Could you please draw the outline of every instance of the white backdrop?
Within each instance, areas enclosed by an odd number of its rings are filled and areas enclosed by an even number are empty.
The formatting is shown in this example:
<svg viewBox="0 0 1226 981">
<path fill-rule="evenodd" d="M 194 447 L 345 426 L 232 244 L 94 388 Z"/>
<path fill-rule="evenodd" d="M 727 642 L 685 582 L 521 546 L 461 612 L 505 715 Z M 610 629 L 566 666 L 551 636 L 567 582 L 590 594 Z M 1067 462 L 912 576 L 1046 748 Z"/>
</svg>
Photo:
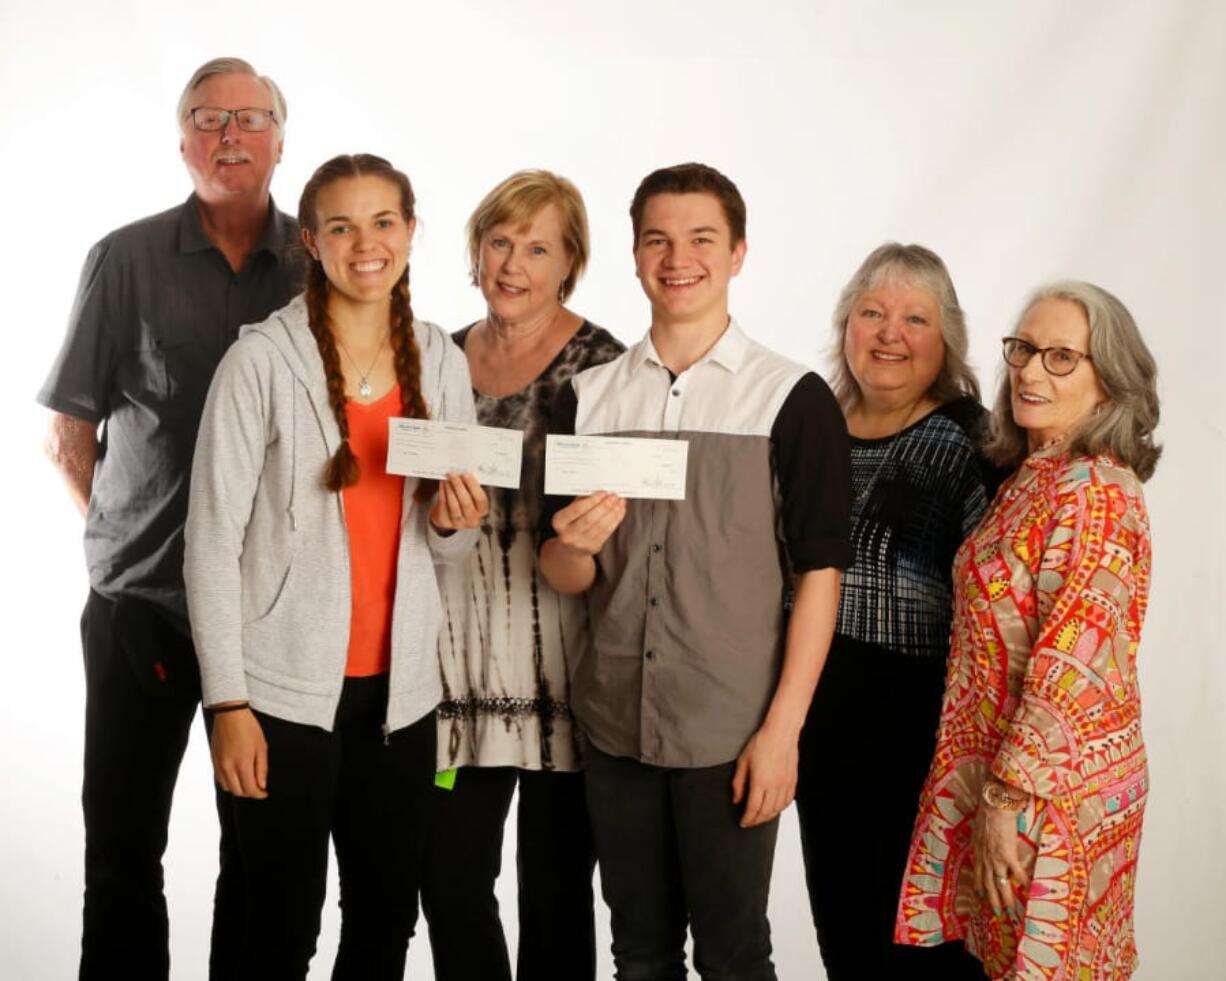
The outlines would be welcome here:
<svg viewBox="0 0 1226 981">
<path fill-rule="evenodd" d="M 0 724 L 0 976 L 15 979 L 64 978 L 76 972 L 82 859 L 79 791 L 83 693 L 76 622 L 86 589 L 78 519 L 39 449 L 46 414 L 32 402 L 61 337 L 86 248 L 112 228 L 180 201 L 190 190 L 178 153 L 173 107 L 186 76 L 209 56 L 239 54 L 282 83 L 291 109 L 274 195 L 291 212 L 309 171 L 337 151 L 377 151 L 410 173 L 419 195 L 421 221 L 413 268 L 414 310 L 452 328 L 480 315 L 480 296 L 467 284 L 461 226 L 474 204 L 497 179 L 522 166 L 546 166 L 574 178 L 586 196 L 592 220 L 593 261 L 572 305 L 628 342 L 644 330 L 648 311 L 632 273 L 627 205 L 637 181 L 653 167 L 698 158 L 737 180 L 749 204 L 749 257 L 732 295 L 737 318 L 763 342 L 824 370 L 835 294 L 867 251 L 885 239 L 924 242 L 947 259 L 970 319 L 973 360 L 989 390 L 996 377 L 998 342 L 1030 287 L 1057 275 L 1091 279 L 1119 294 L 1136 316 L 1159 361 L 1166 456 L 1148 489 L 1156 556 L 1152 603 L 1140 659 L 1153 776 L 1136 908 L 1144 981 L 1222 978 L 1221 828 L 1226 820 L 1226 670 L 1217 620 L 1226 603 L 1220 572 L 1223 538 L 1222 231 L 1226 224 L 1226 3 L 1204 2 L 749 2 L 637 0 L 597 5 L 560 2 L 233 2 L 0 0 L 0 253 L 9 380 L 0 391 L 10 440 L 2 490 L 4 691 Z M 166 862 L 175 978 L 204 978 L 216 831 L 204 741 L 198 729 L 183 767 Z M 772 912 L 780 978 L 823 978 L 809 921 L 794 815 L 786 814 L 778 851 Z M 327 977 L 338 921 L 331 896 L 313 977 Z M 430 977 L 425 939 L 414 942 L 409 977 Z M 499 891 L 514 938 L 513 883 L 505 875 Z M 848 811 L 847 847 L 856 847 L 855 801 L 836 801 Z M 600 976 L 611 976 L 605 925 Z"/>
</svg>

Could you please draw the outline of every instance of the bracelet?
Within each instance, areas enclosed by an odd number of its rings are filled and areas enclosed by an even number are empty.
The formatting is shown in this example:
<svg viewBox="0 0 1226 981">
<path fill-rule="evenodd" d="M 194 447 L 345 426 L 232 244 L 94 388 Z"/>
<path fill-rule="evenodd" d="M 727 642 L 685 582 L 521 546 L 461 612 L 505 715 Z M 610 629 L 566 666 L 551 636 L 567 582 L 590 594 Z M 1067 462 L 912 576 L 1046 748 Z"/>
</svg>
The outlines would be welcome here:
<svg viewBox="0 0 1226 981">
<path fill-rule="evenodd" d="M 981 796 L 983 803 L 991 809 L 1003 811 L 1019 811 L 1025 807 L 1028 796 L 1015 797 L 1011 796 L 1006 787 L 990 779 L 983 784 Z"/>
<path fill-rule="evenodd" d="M 230 712 L 246 709 L 250 707 L 249 702 L 243 701 L 238 703 L 216 707 L 210 707 L 209 711 L 215 715 Z"/>
</svg>

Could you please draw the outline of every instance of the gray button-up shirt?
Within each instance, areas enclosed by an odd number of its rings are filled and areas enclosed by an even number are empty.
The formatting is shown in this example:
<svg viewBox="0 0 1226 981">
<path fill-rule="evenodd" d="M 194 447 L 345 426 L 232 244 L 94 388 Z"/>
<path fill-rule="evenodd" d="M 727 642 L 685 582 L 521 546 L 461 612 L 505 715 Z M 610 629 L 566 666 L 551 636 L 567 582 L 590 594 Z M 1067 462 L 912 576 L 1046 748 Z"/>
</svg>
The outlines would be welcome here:
<svg viewBox="0 0 1226 981">
<path fill-rule="evenodd" d="M 105 596 L 129 595 L 152 601 L 186 624 L 183 578 L 183 537 L 192 455 L 205 396 L 217 365 L 243 324 L 260 321 L 289 301 L 299 288 L 300 268 L 294 252 L 298 239 L 297 223 L 272 205 L 263 236 L 237 275 L 204 233 L 194 194 L 184 204 L 121 228 L 97 243 L 86 258 L 63 347 L 37 399 L 51 410 L 103 425 L 85 532 L 86 559 L 92 587 Z"/>
<path fill-rule="evenodd" d="M 597 577 L 588 595 L 593 625 L 593 647 L 572 667 L 571 707 L 586 736 L 602 751 L 660 766 L 698 767 L 734 760 L 762 721 L 778 683 L 785 640 L 784 602 L 793 574 L 824 567 L 845 567 L 849 560 L 849 450 L 845 420 L 827 386 L 817 375 L 751 341 L 733 321 L 706 356 L 674 379 L 647 337 L 613 362 L 579 373 L 559 397 L 551 428 L 560 433 L 654 437 L 689 441 L 685 500 L 632 500 L 621 525 L 597 556 Z M 553 513 L 569 500 L 548 497 L 540 532 L 548 538 Z"/>
</svg>

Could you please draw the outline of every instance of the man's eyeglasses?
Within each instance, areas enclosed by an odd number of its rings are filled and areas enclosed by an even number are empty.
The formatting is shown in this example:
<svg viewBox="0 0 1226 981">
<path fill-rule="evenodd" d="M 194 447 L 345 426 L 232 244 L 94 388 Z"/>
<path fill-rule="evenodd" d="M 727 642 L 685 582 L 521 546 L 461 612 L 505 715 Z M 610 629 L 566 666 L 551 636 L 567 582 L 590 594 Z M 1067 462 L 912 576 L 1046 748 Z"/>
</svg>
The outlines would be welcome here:
<svg viewBox="0 0 1226 981">
<path fill-rule="evenodd" d="M 1041 355 L 1041 362 L 1045 370 L 1053 376 L 1066 376 L 1074 371 L 1082 359 L 1091 360 L 1091 355 L 1064 347 L 1055 347 L 1039 348 L 1022 339 L 1015 337 L 1004 337 L 1002 341 L 1002 351 L 1005 362 L 1011 366 L 1018 368 L 1025 367 L 1036 354 Z"/>
<path fill-rule="evenodd" d="M 224 130 L 232 117 L 241 130 L 247 132 L 265 132 L 277 121 L 273 111 L 259 108 L 226 109 L 208 106 L 192 108 L 189 115 L 196 129 L 200 131 L 209 132 Z"/>
</svg>

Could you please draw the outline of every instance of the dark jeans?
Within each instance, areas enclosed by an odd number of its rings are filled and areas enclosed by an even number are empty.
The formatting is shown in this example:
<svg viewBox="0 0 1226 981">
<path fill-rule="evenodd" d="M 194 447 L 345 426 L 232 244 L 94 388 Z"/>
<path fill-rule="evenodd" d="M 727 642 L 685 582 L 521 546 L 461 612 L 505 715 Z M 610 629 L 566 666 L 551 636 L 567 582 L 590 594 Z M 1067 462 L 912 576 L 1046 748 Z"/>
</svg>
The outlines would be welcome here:
<svg viewBox="0 0 1226 981">
<path fill-rule="evenodd" d="M 610 909 L 616 977 L 621 981 L 685 981 L 684 947 L 687 919 L 694 938 L 694 967 L 705 981 L 774 981 L 776 974 L 772 964 L 767 902 L 779 820 L 748 829 L 738 827 L 743 807 L 731 805 L 733 763 L 692 769 L 654 767 L 631 759 L 608 756 L 589 746 L 585 751 L 585 781 L 604 898 Z"/>
<path fill-rule="evenodd" d="M 955 941 L 931 949 L 894 944 L 894 925 L 919 797 L 932 758 L 944 687 L 944 665 L 875 649 L 854 648 L 836 642 L 826 665 L 801 736 L 797 807 L 810 903 L 823 963 L 830 981 L 859 981 L 870 977 L 942 981 L 984 978 L 982 964 Z"/>
<path fill-rule="evenodd" d="M 85 747 L 82 799 L 85 834 L 85 882 L 80 977 L 84 979 L 166 979 L 169 973 L 168 922 L 162 863 L 174 787 L 199 697 L 199 678 L 190 641 L 146 603 L 130 600 L 111 601 L 91 591 L 81 621 L 86 687 Z"/>
<path fill-rule="evenodd" d="M 346 679 L 332 732 L 256 713 L 268 743 L 269 765 L 266 799 L 230 798 L 247 896 L 240 976 L 265 981 L 305 978 L 315 949 L 326 888 L 329 837 L 334 844 L 338 863 L 342 917 L 340 944 L 331 977 L 367 981 L 402 978 L 408 942 L 415 927 L 425 812 L 434 772 L 435 722 L 434 713 L 385 737 L 382 731 L 388 696 L 386 675 Z"/>
<path fill-rule="evenodd" d="M 581 774 L 498 768 L 463 767 L 458 772 L 454 790 L 434 789 L 432 822 L 420 897 L 428 923 L 436 981 L 511 981 L 510 965 L 494 887 L 500 868 L 504 824 L 516 786 L 519 790 L 517 817 L 517 863 L 519 930 L 516 975 L 521 981 L 594 981 L 596 966 L 592 876 L 595 862 Z"/>
</svg>

